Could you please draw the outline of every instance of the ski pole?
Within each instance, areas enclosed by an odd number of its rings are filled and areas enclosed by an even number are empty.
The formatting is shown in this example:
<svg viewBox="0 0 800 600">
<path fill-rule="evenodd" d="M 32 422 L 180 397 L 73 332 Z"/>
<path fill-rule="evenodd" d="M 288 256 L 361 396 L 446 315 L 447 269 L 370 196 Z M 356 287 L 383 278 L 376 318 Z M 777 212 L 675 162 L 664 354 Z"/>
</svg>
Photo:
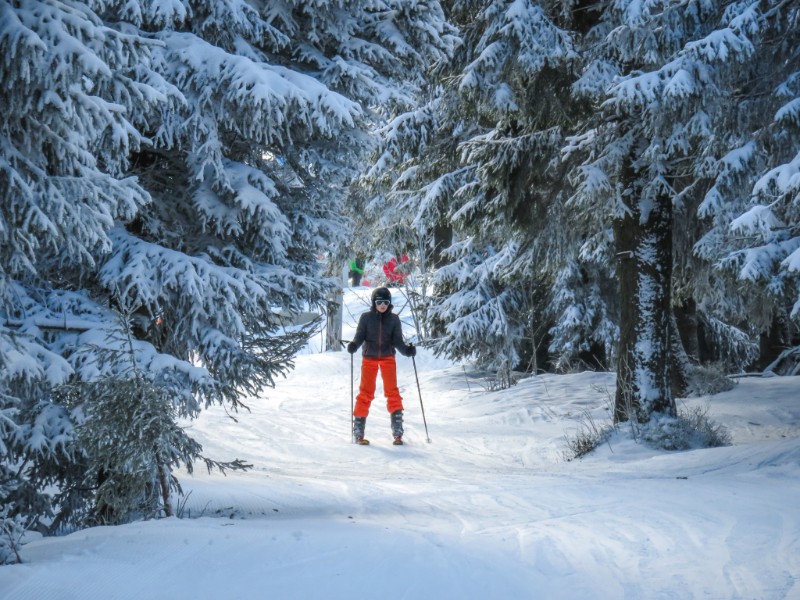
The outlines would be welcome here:
<svg viewBox="0 0 800 600">
<path fill-rule="evenodd" d="M 354 399 L 354 376 L 353 372 L 354 366 L 354 356 L 355 355 L 351 354 L 351 412 L 351 443 L 355 443 L 354 426 L 354 415 L 353 417 L 354 409 Z"/>
<path fill-rule="evenodd" d="M 412 356 L 412 363 L 414 367 L 415 377 L 417 385 L 422 415 L 426 433 L 426 441 L 431 444 L 431 441 L 429 437 L 427 425 L 424 411 L 424 407 L 422 399 L 417 369 L 414 356 Z"/>
</svg>

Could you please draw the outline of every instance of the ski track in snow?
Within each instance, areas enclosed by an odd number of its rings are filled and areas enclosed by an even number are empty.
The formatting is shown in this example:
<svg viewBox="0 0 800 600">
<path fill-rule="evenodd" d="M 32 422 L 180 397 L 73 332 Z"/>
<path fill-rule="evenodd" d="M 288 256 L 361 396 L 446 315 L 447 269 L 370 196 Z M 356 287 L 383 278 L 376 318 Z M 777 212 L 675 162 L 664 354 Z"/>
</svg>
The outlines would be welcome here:
<svg viewBox="0 0 800 600">
<path fill-rule="evenodd" d="M 266 485 L 247 497 L 232 496 L 219 506 L 233 506 L 245 518 L 272 513 L 272 519 L 351 518 L 394 536 L 397 530 L 420 535 L 415 547 L 438 564 L 456 549 L 472 558 L 480 573 L 482 561 L 517 564 L 519 581 L 508 592 L 518 597 L 530 597 L 533 589 L 554 589 L 577 598 L 755 598 L 781 597 L 797 571 L 797 514 L 786 514 L 787 504 L 771 504 L 772 492 L 761 498 L 758 482 L 747 484 L 752 473 L 772 463 L 776 466 L 800 463 L 800 448 L 794 439 L 760 453 L 735 447 L 674 454 L 650 453 L 631 463 L 620 448 L 619 461 L 604 470 L 598 459 L 567 463 L 562 460 L 564 421 L 593 409 L 599 421 L 608 410 L 604 387 L 613 386 L 612 375 L 543 376 L 526 380 L 510 393 L 467 392 L 462 370 L 452 366 L 421 379 L 421 388 L 441 390 L 434 396 L 424 398 L 432 443 L 427 445 L 414 385 L 400 386 L 405 399 L 408 445 L 397 449 L 390 445 L 389 419 L 378 394 L 366 428 L 373 445 L 359 448 L 349 443 L 349 382 L 330 382 L 322 393 L 314 384 L 314 371 L 349 372 L 331 365 L 348 359 L 336 354 L 307 358 L 287 382 L 294 388 L 288 399 L 260 402 L 246 418 L 253 447 L 269 445 L 269 464 L 261 464 L 259 455 L 241 455 L 239 429 L 220 414 L 215 421 L 214 456 L 239 456 L 255 464 Z M 205 494 L 198 480 L 189 506 L 192 511 L 213 509 L 221 487 L 215 485 Z M 469 586 L 457 594 L 451 588 L 446 597 L 489 598 L 492 590 Z M 717 496 L 713 505 L 699 505 L 696 499 Z M 750 565 L 753 553 L 771 559 Z M 414 372 L 401 363 L 406 380 Z M 674 573 L 670 578 L 655 577 L 659 572 Z M 728 555 L 709 555 L 724 547 Z M 498 577 L 485 573 L 494 586 Z M 697 467 L 686 456 L 697 455 Z M 250 475 L 228 476 L 250 481 Z M 448 550 L 442 554 L 435 550 L 443 544 Z"/>
<path fill-rule="evenodd" d="M 355 446 L 350 441 L 350 356 L 343 352 L 299 356 L 296 369 L 275 388 L 248 402 L 252 412 L 236 414 L 237 424 L 222 408 L 212 408 L 190 425 L 208 456 L 224 460 L 238 458 L 254 465 L 248 473 L 177 474 L 186 493 L 183 517 L 80 531 L 64 537 L 36 541 L 23 548 L 26 564 L 0 568 L 0 597 L 9 600 L 239 598 L 301 598 L 474 599 L 800 599 L 800 378 L 743 379 L 734 390 L 710 399 L 686 400 L 686 405 L 709 406 L 711 415 L 731 429 L 734 446 L 672 453 L 655 452 L 628 441 L 613 441 L 582 461 L 564 461 L 565 438 L 587 414 L 600 423 L 608 422 L 613 374 L 542 375 L 524 380 L 509 390 L 488 393 L 460 367 L 434 358 L 423 350 L 416 359 L 431 442 L 427 444 L 411 360 L 398 356 L 398 377 L 405 406 L 407 446 L 393 447 L 380 384 L 366 427 L 371 446 Z M 351 310 L 356 317 L 360 307 L 351 294 Z M 360 361 L 355 358 L 356 388 Z"/>
</svg>

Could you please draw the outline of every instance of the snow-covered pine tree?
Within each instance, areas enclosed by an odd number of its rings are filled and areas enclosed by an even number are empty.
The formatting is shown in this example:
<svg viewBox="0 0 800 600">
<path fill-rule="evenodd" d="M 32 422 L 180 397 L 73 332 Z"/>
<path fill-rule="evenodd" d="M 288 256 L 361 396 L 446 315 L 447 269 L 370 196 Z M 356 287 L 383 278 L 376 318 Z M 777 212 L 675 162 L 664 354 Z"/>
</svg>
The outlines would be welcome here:
<svg viewBox="0 0 800 600">
<path fill-rule="evenodd" d="M 596 213 L 598 204 L 613 218 L 622 308 L 616 418 L 646 421 L 654 415 L 674 412 L 669 380 L 672 362 L 670 314 L 673 255 L 677 255 L 684 271 L 678 281 L 684 295 L 710 312 L 710 322 L 723 310 L 741 322 L 744 311 L 735 311 L 730 301 L 713 305 L 713 285 L 701 284 L 702 277 L 685 276 L 692 264 L 686 256 L 695 234 L 684 235 L 684 231 L 699 229 L 690 224 L 698 205 L 707 217 L 711 205 L 723 206 L 734 198 L 708 179 L 716 173 L 738 173 L 749 150 L 742 147 L 741 123 L 751 117 L 739 112 L 736 80 L 753 53 L 751 20 L 753 7 L 745 3 L 696 3 L 690 11 L 681 2 L 620 2 L 604 11 L 587 40 L 587 55 L 594 56 L 577 87 L 578 92 L 605 98 L 602 114 L 585 135 L 574 138 L 574 147 L 588 152 L 589 158 L 583 163 L 581 183 L 573 201 Z M 746 344 L 740 344 L 739 361 L 750 353 Z M 727 337 L 745 337 L 737 329 L 728 329 Z M 733 296 L 742 308 L 748 298 Z M 674 245 L 677 230 L 683 245 Z"/>
<path fill-rule="evenodd" d="M 674 413 L 669 374 L 670 363 L 668 338 L 672 263 L 672 204 L 663 177 L 665 160 L 658 139 L 662 132 L 645 118 L 659 119 L 661 107 L 652 92 L 638 102 L 636 82 L 630 95 L 625 87 L 614 88 L 620 77 L 629 79 L 662 63 L 664 54 L 672 51 L 675 22 L 664 18 L 670 27 L 663 37 L 652 35 L 654 13 L 668 7 L 649 2 L 620 2 L 606 7 L 586 39 L 595 46 L 588 54 L 595 57 L 587 66 L 575 89 L 591 98 L 611 97 L 605 104 L 605 110 L 587 133 L 575 139 L 574 146 L 589 154 L 581 169 L 582 178 L 571 203 L 592 212 L 600 211 L 612 217 L 621 308 L 615 420 L 637 419 L 647 421 L 652 413 Z M 654 85 L 645 79 L 646 93 Z"/>
<path fill-rule="evenodd" d="M 711 225 L 697 245 L 696 253 L 718 267 L 715 274 L 718 279 L 732 276 L 735 284 L 743 290 L 733 306 L 729 298 L 720 298 L 718 304 L 748 324 L 748 331 L 761 335 L 761 354 L 758 366 L 784 373 L 800 373 L 797 366 L 800 361 L 800 288 L 798 249 L 800 245 L 800 185 L 798 181 L 800 149 L 800 59 L 795 51 L 800 41 L 800 9 L 793 3 L 768 2 L 754 6 L 748 3 L 734 2 L 727 5 L 726 16 L 730 28 L 745 35 L 751 46 L 747 60 L 728 73 L 724 88 L 733 101 L 727 113 L 717 115 L 716 123 L 721 134 L 709 141 L 710 153 L 705 167 L 712 182 L 698 210 Z"/>
<path fill-rule="evenodd" d="M 195 462 L 202 462 L 210 470 L 242 469 L 248 467 L 238 460 L 224 463 L 203 456 L 200 444 L 190 437 L 178 418 L 178 411 L 195 397 L 218 385 L 204 368 L 191 366 L 170 356 L 155 353 L 151 344 L 133 339 L 131 317 L 120 315 L 117 324 L 109 323 L 105 332 L 84 333 L 79 336 L 76 351 L 71 357 L 79 375 L 70 383 L 58 388 L 55 395 L 59 403 L 68 410 L 74 423 L 73 455 L 81 470 L 68 477 L 55 499 L 60 509 L 52 527 L 71 523 L 108 524 L 125 522 L 134 517 L 173 516 L 173 493 L 182 489 L 171 469 L 185 466 L 191 474 Z"/>
<path fill-rule="evenodd" d="M 439 100 L 435 83 L 436 75 L 448 61 L 458 41 L 453 28 L 446 20 L 441 9 L 430 21 L 438 30 L 442 40 L 441 52 L 426 64 L 418 64 L 415 71 L 409 73 L 409 83 L 414 92 L 391 104 L 380 103 L 379 114 L 383 118 L 373 139 L 377 142 L 376 156 L 358 184 L 352 188 L 348 206 L 355 227 L 354 238 L 351 244 L 351 252 L 360 252 L 375 261 L 412 252 L 416 263 L 423 268 L 430 258 L 426 248 L 429 241 L 419 223 L 422 217 L 443 219 L 435 192 L 429 195 L 426 209 L 415 210 L 415 203 L 410 195 L 391 195 L 386 193 L 398 179 L 408 178 L 411 172 L 428 166 L 417 158 L 424 152 L 427 141 L 432 138 L 439 113 L 437 107 Z"/>
<path fill-rule="evenodd" d="M 555 317 L 555 322 L 550 331 L 552 338 L 549 349 L 555 354 L 555 368 L 562 372 L 574 364 L 600 369 L 607 369 L 615 351 L 619 333 L 617 322 L 618 308 L 615 280 L 608 271 L 607 262 L 600 257 L 581 260 L 579 253 L 577 259 L 564 265 L 553 282 L 551 298 L 551 310 Z M 598 277 L 601 273 L 607 276 Z"/>
<path fill-rule="evenodd" d="M 63 336 L 102 326 L 102 308 L 89 288 L 98 259 L 112 247 L 110 231 L 116 221 L 130 219 L 148 200 L 147 194 L 125 171 L 129 154 L 145 143 L 136 122 L 167 97 L 168 90 L 158 82 L 139 79 L 139 65 L 148 61 L 152 42 L 140 36 L 122 33 L 107 25 L 83 2 L 0 2 L 0 203 L 0 500 L 4 534 L 18 526 L 33 527 L 53 510 L 46 488 L 60 484 L 73 458 L 74 424 L 64 407 L 55 401 L 51 392 L 75 373 L 67 358 L 71 350 Z M 5 552 L 0 560 L 16 560 L 16 554 Z"/>
<path fill-rule="evenodd" d="M 370 175 L 383 182 L 385 195 L 406 211 L 408 227 L 429 235 L 441 215 L 456 226 L 457 242 L 452 266 L 439 271 L 444 301 L 430 313 L 442 331 L 458 321 L 456 332 L 472 332 L 461 346 L 447 333 L 442 344 L 463 354 L 484 324 L 510 323 L 517 315 L 504 312 L 502 321 L 477 318 L 469 327 L 470 306 L 480 306 L 479 298 L 493 307 L 500 291 L 534 274 L 553 287 L 551 306 L 558 312 L 551 348 L 565 359 L 577 348 L 613 346 L 615 327 L 611 322 L 620 303 L 624 330 L 617 418 L 673 412 L 671 372 L 678 362 L 672 313 L 676 305 L 697 323 L 685 340 L 696 358 L 716 358 L 735 368 L 749 364 L 757 350 L 750 325 L 763 325 L 792 310 L 786 293 L 796 286 L 794 253 L 796 141 L 796 57 L 791 51 L 797 15 L 791 3 L 774 2 L 757 7 L 745 2 L 691 3 L 634 1 L 603 5 L 541 5 L 571 45 L 570 67 L 582 62 L 580 79 L 548 114 L 571 110 L 567 123 L 587 133 L 573 138 L 567 148 L 567 158 L 583 157 L 577 191 L 567 203 L 554 194 L 549 202 L 514 202 L 513 182 L 518 199 L 550 187 L 517 178 L 521 157 L 548 157 L 547 144 L 518 154 L 510 140 L 522 140 L 535 102 L 520 103 L 512 110 L 494 110 L 489 100 L 520 97 L 514 77 L 527 71 L 504 59 L 502 37 L 524 29 L 527 2 L 455 2 L 448 4 L 465 40 L 439 81 L 433 99 L 420 110 L 399 117 L 386 129 L 385 146 Z M 751 189 L 760 176 L 755 195 L 771 201 L 730 224 L 748 205 Z M 624 292 L 617 303 L 606 283 L 615 266 Z M 482 259 L 503 267 L 493 285 L 486 286 L 488 270 L 477 267 Z M 728 267 L 755 284 L 741 294 L 740 283 L 713 265 Z M 461 83 L 482 82 L 468 102 L 461 101 Z M 522 253 L 544 242 L 549 251 L 510 259 L 507 249 Z M 553 173 L 557 160 L 530 169 L 537 175 Z M 754 238 L 735 241 L 744 232 L 752 236 L 757 228 L 763 243 L 753 249 Z M 572 84 L 568 68 L 562 70 L 563 85 L 543 89 L 561 89 Z M 785 295 L 765 298 L 763 283 Z M 713 350 L 698 349 L 699 329 Z M 380 215 L 391 204 L 376 195 Z M 461 304 L 448 299 L 458 293 L 469 294 Z M 648 376 L 633 382 L 634 367 Z M 605 101 L 593 120 L 591 107 Z M 755 88 L 766 81 L 771 94 Z M 386 222 L 403 220 L 395 214 Z"/>
<path fill-rule="evenodd" d="M 485 247 L 479 252 L 462 246 L 468 245 L 469 241 L 461 243 L 456 242 L 450 251 L 458 258 L 439 269 L 436 277 L 437 291 L 436 301 L 429 307 L 427 317 L 431 329 L 437 336 L 432 345 L 434 351 L 455 359 L 470 359 L 484 367 L 497 370 L 515 368 L 521 361 L 521 340 L 524 335 L 524 322 L 516 317 L 525 298 L 518 289 L 503 285 L 498 279 L 496 273 L 513 254 L 507 254 Z"/>
<path fill-rule="evenodd" d="M 154 53 L 156 72 L 179 89 L 185 105 L 178 111 L 168 110 L 152 125 L 156 146 L 139 153 L 134 168 L 154 200 L 129 227 L 115 231 L 115 251 L 100 273 L 109 293 L 131 300 L 142 313 L 142 331 L 158 348 L 187 359 L 195 353 L 224 385 L 221 391 L 228 401 L 269 384 L 288 364 L 275 330 L 279 323 L 274 307 L 300 311 L 306 304 L 323 304 L 328 289 L 339 282 L 322 278 L 316 255 L 340 245 L 346 233 L 341 204 L 355 165 L 369 140 L 364 129 L 371 124 L 369 111 L 408 101 L 417 86 L 412 76 L 444 47 L 439 3 L 396 0 L 369 2 L 192 2 L 192 9 L 154 37 L 165 45 Z M 155 10 L 135 22 L 140 28 L 153 29 L 162 15 Z"/>
<path fill-rule="evenodd" d="M 56 508 L 78 525 L 103 511 L 86 509 L 76 487 L 84 483 L 80 461 L 93 459 L 99 494 L 127 512 L 141 498 L 175 483 L 164 470 L 198 457 L 191 438 L 183 438 L 175 454 L 154 461 L 143 449 L 134 462 L 156 467 L 138 491 L 107 483 L 129 479 L 131 462 L 98 463 L 103 438 L 125 439 L 122 422 L 107 410 L 116 401 L 134 403 L 130 415 L 158 413 L 163 425 L 152 435 L 174 441 L 176 418 L 193 416 L 208 402 L 227 402 L 239 407 L 241 394 L 255 392 L 286 370 L 305 333 L 280 334 L 276 309 L 298 310 L 307 304 L 322 303 L 330 282 L 320 280 L 316 255 L 339 242 L 345 234 L 339 203 L 367 136 L 371 109 L 406 99 L 416 89 L 405 78 L 444 49 L 438 2 L 404 1 L 231 2 L 100 2 L 91 4 L 22 2 L 2 5 L 3 94 L 11 98 L 5 124 L 1 158 L 5 177 L 2 234 L 14 242 L 14 251 L 3 255 L 2 359 L 3 411 L 15 420 L 2 423 L 4 440 L 22 440 L 18 449 L 3 444 L 3 465 L 23 463 L 22 478 L 2 485 L 21 499 L 25 485 L 43 501 L 12 505 L 34 518 Z M 54 506 L 41 492 L 46 484 L 61 484 L 60 506 Z M 66 483 L 39 463 L 53 464 L 56 453 L 70 479 Z M 16 193 L 15 186 L 34 199 L 19 207 L 4 200 Z M 129 361 L 119 343 L 132 335 L 136 361 Z M 147 398 L 132 393 L 131 381 L 150 393 Z M 120 330 L 119 313 L 131 316 Z M 50 391 L 69 379 L 69 386 Z"/>
<path fill-rule="evenodd" d="M 535 362 L 531 349 L 547 342 L 545 322 L 557 323 L 552 349 L 568 361 L 587 349 L 574 339 L 599 340 L 604 348 L 614 343 L 608 332 L 613 330 L 605 310 L 596 311 L 606 300 L 595 301 L 592 317 L 574 319 L 576 307 L 566 309 L 552 303 L 553 297 L 566 297 L 552 284 L 570 280 L 560 274 L 585 264 L 585 274 L 592 282 L 608 281 L 608 269 L 602 262 L 589 266 L 590 252 L 578 253 L 583 230 L 568 220 L 563 204 L 568 187 L 559 158 L 564 136 L 587 106 L 570 102 L 570 87 L 577 58 L 571 33 L 562 28 L 572 21 L 568 10 L 556 3 L 483 1 L 448 3 L 452 20 L 460 29 L 463 40 L 452 60 L 433 74 L 432 99 L 418 110 L 399 116 L 385 129 L 382 150 L 368 176 L 382 185 L 384 196 L 376 195 L 376 214 L 388 222 L 402 222 L 430 245 L 438 246 L 437 233 L 444 223 L 453 229 L 456 240 L 450 250 L 450 265 L 438 270 L 436 285 L 438 299 L 429 312 L 433 328 L 439 335 L 434 349 L 450 356 L 471 356 L 485 364 L 497 360 L 525 367 Z M 492 318 L 485 317 L 487 307 L 494 307 Z M 586 290 L 598 290 L 601 286 L 588 283 Z M 496 338 L 505 340 L 498 354 Z M 399 209 L 385 217 L 391 204 Z"/>
</svg>

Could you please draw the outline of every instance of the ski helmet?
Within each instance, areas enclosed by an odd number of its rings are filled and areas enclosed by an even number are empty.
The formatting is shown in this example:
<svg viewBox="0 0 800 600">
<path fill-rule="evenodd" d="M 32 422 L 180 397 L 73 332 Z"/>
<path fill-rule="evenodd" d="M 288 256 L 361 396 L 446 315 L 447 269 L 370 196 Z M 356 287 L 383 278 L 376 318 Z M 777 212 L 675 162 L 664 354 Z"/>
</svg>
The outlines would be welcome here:
<svg viewBox="0 0 800 600">
<path fill-rule="evenodd" d="M 380 287 L 375 289 L 372 293 L 372 302 L 374 307 L 376 300 L 387 300 L 391 303 L 391 294 L 390 290 L 385 287 Z"/>
</svg>

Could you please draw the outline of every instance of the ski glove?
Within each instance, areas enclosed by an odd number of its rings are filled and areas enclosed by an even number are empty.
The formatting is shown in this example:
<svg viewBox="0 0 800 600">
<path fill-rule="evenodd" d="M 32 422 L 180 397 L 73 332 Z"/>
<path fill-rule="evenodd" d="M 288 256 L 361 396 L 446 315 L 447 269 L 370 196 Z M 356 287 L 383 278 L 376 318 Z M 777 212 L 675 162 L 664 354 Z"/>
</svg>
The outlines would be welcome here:
<svg viewBox="0 0 800 600">
<path fill-rule="evenodd" d="M 357 351 L 358 347 L 355 343 L 355 342 L 352 341 L 347 344 L 347 350 L 350 354 L 354 354 Z"/>
<path fill-rule="evenodd" d="M 414 357 L 416 354 L 416 349 L 414 345 L 413 344 L 409 344 L 406 356 L 409 357 Z"/>
</svg>

